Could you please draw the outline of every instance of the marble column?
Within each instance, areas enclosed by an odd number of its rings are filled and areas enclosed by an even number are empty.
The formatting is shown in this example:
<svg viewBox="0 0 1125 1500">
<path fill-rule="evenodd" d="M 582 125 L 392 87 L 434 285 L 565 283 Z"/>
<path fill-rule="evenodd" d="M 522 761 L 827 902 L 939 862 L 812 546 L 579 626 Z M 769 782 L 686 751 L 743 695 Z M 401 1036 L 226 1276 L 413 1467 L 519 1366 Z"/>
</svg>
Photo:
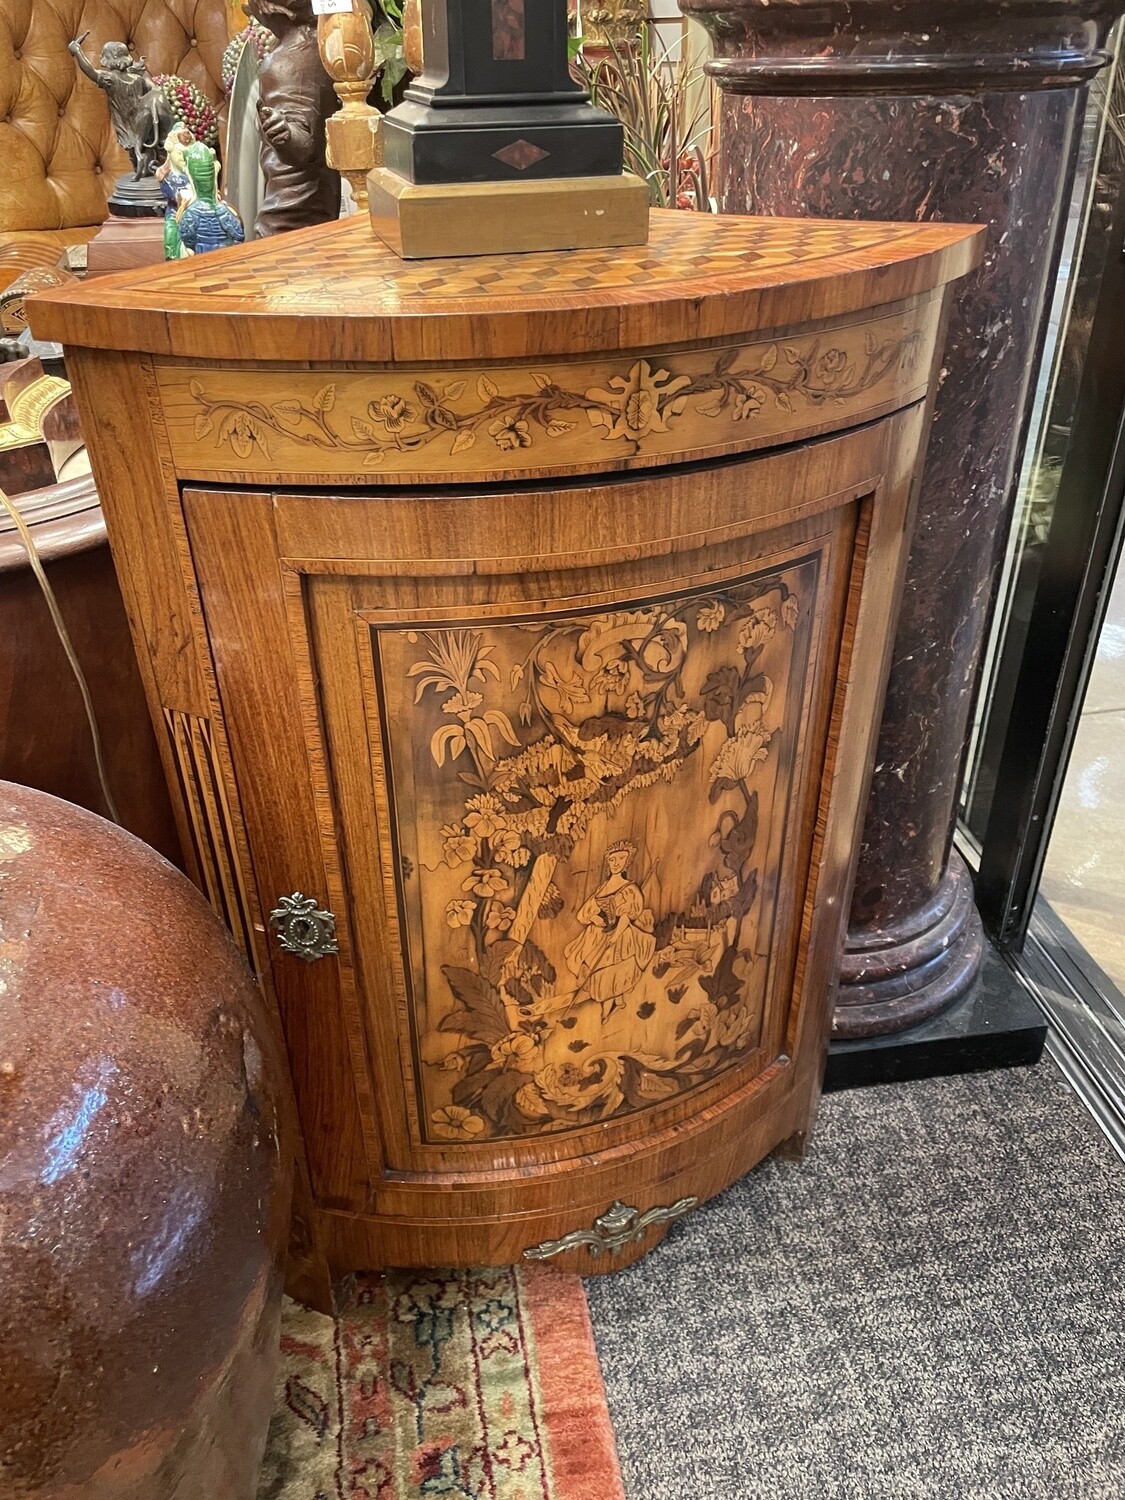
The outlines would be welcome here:
<svg viewBox="0 0 1125 1500">
<path fill-rule="evenodd" d="M 856 0 L 681 0 L 683 10 L 707 26 L 716 48 L 709 68 L 722 88 L 717 190 L 722 211 L 785 216 L 984 222 L 989 226 L 987 261 L 963 287 L 952 316 L 868 810 L 834 1024 L 835 1036 L 851 1039 L 903 1030 L 942 1011 L 969 988 L 982 958 L 984 939 L 967 869 L 951 846 L 963 759 L 981 654 L 1012 508 L 1015 468 L 1028 413 L 1090 80 L 1106 62 L 1105 34 L 1123 0 L 1009 0 Z"/>
</svg>

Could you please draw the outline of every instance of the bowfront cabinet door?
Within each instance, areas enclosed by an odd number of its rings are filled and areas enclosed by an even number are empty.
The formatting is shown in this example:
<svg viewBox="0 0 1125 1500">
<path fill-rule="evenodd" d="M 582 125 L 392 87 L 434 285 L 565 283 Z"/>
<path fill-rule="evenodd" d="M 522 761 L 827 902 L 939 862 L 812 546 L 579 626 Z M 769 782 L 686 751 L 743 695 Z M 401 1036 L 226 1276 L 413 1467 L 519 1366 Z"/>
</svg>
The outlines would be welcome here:
<svg viewBox="0 0 1125 1500">
<path fill-rule="evenodd" d="M 262 910 L 274 912 L 273 975 L 288 1036 L 314 1182 L 337 1265 L 505 1262 L 529 1251 L 583 1271 L 609 1269 L 650 1247 L 670 1219 L 715 1192 L 807 1123 L 817 1089 L 835 954 L 894 598 L 907 505 L 901 453 L 911 459 L 919 418 L 906 416 L 789 453 L 596 484 L 422 492 L 259 494 L 196 489 L 184 496 L 188 529 Z"/>
</svg>

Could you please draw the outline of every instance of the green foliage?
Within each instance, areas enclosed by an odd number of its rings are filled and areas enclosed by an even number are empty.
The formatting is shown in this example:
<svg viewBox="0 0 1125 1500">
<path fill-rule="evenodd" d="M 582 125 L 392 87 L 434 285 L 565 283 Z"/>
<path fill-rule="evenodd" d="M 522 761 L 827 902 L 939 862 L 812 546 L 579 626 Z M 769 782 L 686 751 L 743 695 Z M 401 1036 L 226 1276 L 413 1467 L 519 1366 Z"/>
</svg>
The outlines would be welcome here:
<svg viewBox="0 0 1125 1500">
<path fill-rule="evenodd" d="M 381 65 L 380 90 L 384 99 L 388 104 L 392 102 L 395 89 L 409 71 L 405 59 L 403 31 L 403 0 L 375 0 L 374 11 L 376 53 Z"/>
</svg>

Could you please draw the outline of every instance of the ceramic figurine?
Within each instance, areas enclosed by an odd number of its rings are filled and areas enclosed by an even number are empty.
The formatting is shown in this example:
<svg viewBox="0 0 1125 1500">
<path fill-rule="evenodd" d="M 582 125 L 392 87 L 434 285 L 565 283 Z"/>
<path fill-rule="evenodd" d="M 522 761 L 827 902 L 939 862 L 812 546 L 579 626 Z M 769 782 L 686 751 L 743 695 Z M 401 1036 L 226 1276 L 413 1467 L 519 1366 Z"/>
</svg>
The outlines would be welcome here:
<svg viewBox="0 0 1125 1500">
<path fill-rule="evenodd" d="M 152 177 L 163 158 L 163 143 L 177 122 L 166 95 L 149 73 L 143 61 L 135 60 L 124 42 L 108 42 L 103 46 L 98 68 L 89 62 L 82 49 L 89 32 L 70 42 L 68 48 L 82 73 L 106 94 L 116 138 L 133 162 L 135 180 Z"/>
<path fill-rule="evenodd" d="M 263 63 L 260 85 L 259 120 L 262 136 L 261 162 L 265 180 L 265 194 L 254 228 L 256 238 L 336 219 L 340 214 L 341 192 L 339 176 L 326 165 L 325 119 L 336 108 L 336 99 L 318 52 L 316 24 L 310 0 L 249 0 L 246 11 L 275 34 L 279 42 Z"/>
<path fill-rule="evenodd" d="M 166 204 L 164 242 L 165 260 L 174 260 L 182 258 L 191 253 L 183 243 L 179 228 L 179 217 L 183 210 L 195 198 L 195 190 L 187 170 L 185 155 L 186 149 L 193 143 L 193 136 L 186 126 L 180 125 L 170 133 L 164 143 L 166 159 L 155 175 Z"/>
<path fill-rule="evenodd" d="M 184 246 L 196 254 L 227 248 L 243 242 L 245 233 L 241 220 L 230 207 L 219 199 L 217 189 L 217 159 L 215 151 L 200 142 L 193 142 L 184 152 L 185 167 L 195 195 L 179 215 L 178 232 Z"/>
</svg>

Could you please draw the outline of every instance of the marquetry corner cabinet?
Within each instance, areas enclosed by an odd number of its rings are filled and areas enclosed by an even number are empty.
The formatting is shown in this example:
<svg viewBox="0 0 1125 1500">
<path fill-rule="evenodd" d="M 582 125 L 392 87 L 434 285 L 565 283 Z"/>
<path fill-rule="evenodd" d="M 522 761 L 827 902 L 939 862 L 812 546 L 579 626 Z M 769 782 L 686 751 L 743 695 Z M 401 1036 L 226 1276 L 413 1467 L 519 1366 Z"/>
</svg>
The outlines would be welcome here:
<svg viewBox="0 0 1125 1500">
<path fill-rule="evenodd" d="M 172 790 L 197 877 L 279 1005 L 308 1155 L 301 1261 L 310 1296 L 332 1268 L 516 1262 L 525 1255 L 588 1273 L 623 1265 L 657 1243 L 668 1222 L 807 1129 L 818 1093 L 839 946 L 949 292 L 980 256 L 977 232 L 962 227 L 758 220 L 656 212 L 647 247 L 403 264 L 357 219 L 37 297 L 30 310 L 37 336 L 64 341 Z"/>
</svg>

